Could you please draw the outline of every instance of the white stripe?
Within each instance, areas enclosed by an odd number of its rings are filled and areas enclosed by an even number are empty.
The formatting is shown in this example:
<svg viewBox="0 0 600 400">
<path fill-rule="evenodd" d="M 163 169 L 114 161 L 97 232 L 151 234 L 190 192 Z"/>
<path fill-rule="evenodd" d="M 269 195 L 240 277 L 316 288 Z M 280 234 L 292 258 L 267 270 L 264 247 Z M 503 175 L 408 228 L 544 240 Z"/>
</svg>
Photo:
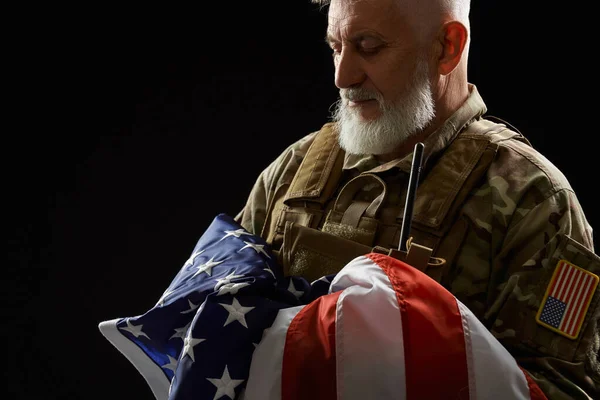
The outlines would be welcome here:
<svg viewBox="0 0 600 400">
<path fill-rule="evenodd" d="M 568 269 L 567 265 L 563 262 L 561 264 L 561 269 L 558 277 L 556 278 L 555 283 L 554 289 L 550 295 L 556 298 L 558 298 L 557 293 L 563 285 L 562 279 L 564 275 L 566 270 Z"/>
<path fill-rule="evenodd" d="M 477 347 L 474 347 L 472 340 L 473 333 L 471 327 L 471 322 L 470 313 L 462 303 L 458 299 L 454 298 L 460 313 L 463 332 L 463 337 L 465 341 L 465 355 L 467 367 L 467 371 L 469 391 L 469 398 L 475 400 L 477 399 L 477 389 L 475 369 L 476 367 L 476 362 L 474 358 L 474 353 L 473 349 L 481 346 L 476 342 Z"/>
<path fill-rule="evenodd" d="M 281 389 L 282 366 L 285 343 L 288 329 L 292 320 L 305 306 L 292 307 L 280 310 L 275 320 L 253 353 L 247 384 L 243 398 L 246 400 L 281 400 Z"/>
<path fill-rule="evenodd" d="M 514 358 L 491 334 L 463 303 L 457 300 L 462 319 L 466 337 L 470 340 L 465 340 L 470 383 L 470 400 L 530 399 L 529 387 L 523 371 L 519 368 Z M 474 378 L 474 382 L 470 381 Z"/>
<path fill-rule="evenodd" d="M 592 276 L 585 274 L 584 282 L 581 289 L 574 300 L 573 305 L 577 304 L 577 307 L 570 316 L 569 320 L 566 325 L 565 328 L 566 333 L 572 336 L 574 334 L 576 325 L 584 303 L 583 296 L 588 296 L 588 291 L 591 284 Z M 571 328 L 570 326 L 574 321 L 575 323 Z"/>
<path fill-rule="evenodd" d="M 124 355 L 145 379 L 154 395 L 157 400 L 167 400 L 170 386 L 170 382 L 162 369 L 150 358 L 146 354 L 146 353 L 133 342 L 119 331 L 117 324 L 121 319 L 116 319 L 101 322 L 98 326 L 100 331 L 110 343 L 111 343 Z M 115 387 L 115 392 L 119 389 Z"/>
<path fill-rule="evenodd" d="M 406 384 L 401 316 L 394 291 L 388 278 L 379 266 L 367 257 L 361 256 L 348 263 L 332 282 L 332 292 L 343 291 L 338 299 L 336 321 L 336 346 L 337 398 L 343 400 L 384 399 L 406 399 Z"/>
<path fill-rule="evenodd" d="M 564 299 L 563 301 L 565 295 L 571 288 L 572 283 L 577 271 L 572 267 L 568 264 L 568 268 L 573 271 L 573 272 L 565 283 L 566 284 L 562 287 L 560 292 L 559 292 L 557 297 L 559 300 L 564 302 Z"/>
<path fill-rule="evenodd" d="M 565 300 L 563 300 L 566 305 L 559 327 L 560 330 L 565 331 L 567 321 L 565 319 L 566 316 L 569 315 L 569 312 L 572 307 L 572 301 L 574 294 L 576 288 L 583 274 L 580 270 L 574 268 L 574 273 L 573 280 L 569 286 L 568 291 L 565 295 Z"/>
</svg>

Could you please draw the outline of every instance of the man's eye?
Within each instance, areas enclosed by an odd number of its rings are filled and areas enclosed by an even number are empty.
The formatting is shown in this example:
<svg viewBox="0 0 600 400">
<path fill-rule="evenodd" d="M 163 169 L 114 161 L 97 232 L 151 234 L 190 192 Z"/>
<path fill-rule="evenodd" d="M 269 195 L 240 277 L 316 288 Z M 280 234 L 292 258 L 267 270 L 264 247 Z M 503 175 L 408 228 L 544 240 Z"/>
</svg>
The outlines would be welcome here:
<svg viewBox="0 0 600 400">
<path fill-rule="evenodd" d="M 361 52 L 369 54 L 373 54 L 378 52 L 381 49 L 382 45 L 381 41 L 378 40 L 373 38 L 364 38 L 359 41 L 357 48 L 361 51 Z"/>
</svg>

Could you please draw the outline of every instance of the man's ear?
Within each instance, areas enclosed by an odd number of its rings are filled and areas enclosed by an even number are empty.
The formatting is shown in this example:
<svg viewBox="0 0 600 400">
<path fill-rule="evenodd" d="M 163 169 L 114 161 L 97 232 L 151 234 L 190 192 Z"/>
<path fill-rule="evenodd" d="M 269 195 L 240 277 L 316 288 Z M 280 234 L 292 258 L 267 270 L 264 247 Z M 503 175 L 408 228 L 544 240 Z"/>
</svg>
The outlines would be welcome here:
<svg viewBox="0 0 600 400">
<path fill-rule="evenodd" d="M 446 23 L 441 27 L 438 39 L 441 50 L 438 60 L 438 72 L 442 75 L 446 75 L 453 71 L 461 60 L 468 38 L 468 33 L 466 27 L 461 23 L 457 21 L 451 21 Z"/>
</svg>

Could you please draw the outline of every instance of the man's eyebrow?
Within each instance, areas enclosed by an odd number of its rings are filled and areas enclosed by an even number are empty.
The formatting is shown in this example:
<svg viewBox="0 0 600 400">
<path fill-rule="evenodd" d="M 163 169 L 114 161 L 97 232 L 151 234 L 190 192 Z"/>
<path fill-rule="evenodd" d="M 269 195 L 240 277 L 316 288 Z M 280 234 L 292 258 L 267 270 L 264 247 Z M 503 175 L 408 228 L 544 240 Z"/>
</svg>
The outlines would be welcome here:
<svg viewBox="0 0 600 400">
<path fill-rule="evenodd" d="M 383 40 L 381 36 L 378 34 L 372 31 L 367 31 L 361 32 L 357 32 L 349 38 L 349 41 L 353 42 L 358 41 L 365 38 L 376 38 L 380 40 Z M 324 38 L 325 43 L 330 45 L 331 44 L 340 42 L 340 40 L 336 39 L 329 33 L 327 33 Z"/>
<path fill-rule="evenodd" d="M 327 33 L 324 38 L 325 43 L 329 44 L 337 42 L 337 40 L 333 38 L 333 36 L 329 33 Z"/>
</svg>

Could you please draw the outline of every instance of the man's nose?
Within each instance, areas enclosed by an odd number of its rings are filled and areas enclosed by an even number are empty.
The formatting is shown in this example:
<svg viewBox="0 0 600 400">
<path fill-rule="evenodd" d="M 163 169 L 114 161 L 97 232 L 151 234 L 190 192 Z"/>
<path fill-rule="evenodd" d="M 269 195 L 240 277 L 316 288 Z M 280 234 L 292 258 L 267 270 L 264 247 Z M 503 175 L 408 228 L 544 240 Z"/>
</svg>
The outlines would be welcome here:
<svg viewBox="0 0 600 400">
<path fill-rule="evenodd" d="M 360 85 L 364 80 L 366 76 L 361 64 L 361 57 L 357 54 L 347 47 L 344 47 L 340 53 L 336 55 L 334 59 L 335 71 L 335 85 L 340 89 L 355 87 Z"/>
</svg>

